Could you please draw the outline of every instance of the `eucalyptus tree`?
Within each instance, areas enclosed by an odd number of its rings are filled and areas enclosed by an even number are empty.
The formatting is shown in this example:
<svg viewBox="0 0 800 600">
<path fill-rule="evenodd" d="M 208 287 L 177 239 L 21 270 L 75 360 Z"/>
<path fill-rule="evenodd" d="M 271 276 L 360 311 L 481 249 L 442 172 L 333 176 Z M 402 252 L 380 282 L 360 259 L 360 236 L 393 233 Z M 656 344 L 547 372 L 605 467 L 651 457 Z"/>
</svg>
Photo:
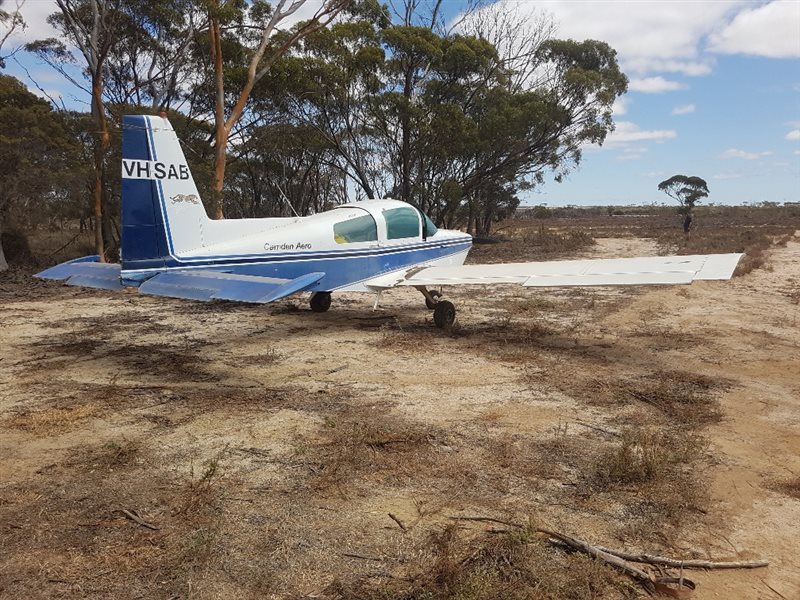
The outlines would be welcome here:
<svg viewBox="0 0 800 600">
<path fill-rule="evenodd" d="M 689 176 L 678 174 L 668 179 L 663 181 L 658 184 L 658 189 L 662 191 L 675 200 L 680 204 L 679 213 L 684 216 L 684 231 L 688 234 L 693 218 L 693 211 L 696 203 L 710 194 L 709 189 L 705 180 L 697 176 Z"/>
<path fill-rule="evenodd" d="M 207 0 L 206 5 L 210 25 L 209 29 L 210 55 L 213 66 L 214 80 L 215 170 L 213 191 L 214 217 L 223 218 L 222 195 L 227 157 L 228 142 L 247 105 L 254 87 L 269 71 L 274 62 L 283 55 L 298 41 L 331 22 L 350 4 L 352 0 L 321 0 L 310 19 L 299 22 L 285 31 L 280 31 L 309 0 L 278 0 L 274 7 L 261 0 L 256 0 L 249 5 L 242 0 Z M 232 104 L 226 102 L 226 95 L 231 93 L 230 80 L 225 78 L 225 62 L 223 58 L 227 28 L 231 25 L 247 28 L 245 34 L 238 37 L 244 44 L 246 69 L 232 96 L 234 100 Z"/>
<path fill-rule="evenodd" d="M 106 261 L 106 246 L 110 244 L 113 238 L 111 223 L 106 210 L 107 194 L 104 186 L 105 170 L 105 160 L 110 144 L 110 137 L 104 95 L 108 55 L 119 38 L 118 26 L 121 19 L 120 0 L 55 0 L 59 11 L 48 17 L 48 22 L 62 32 L 62 37 L 36 41 L 27 45 L 27 49 L 37 55 L 72 82 L 89 93 L 91 100 L 90 104 L 93 121 L 94 157 L 94 178 L 92 190 L 92 208 L 95 219 L 95 251 L 102 261 Z M 83 60 L 82 73 L 89 81 L 88 90 L 70 71 L 70 66 L 77 63 L 72 47 L 77 49 Z"/>
<path fill-rule="evenodd" d="M 9 47 L 9 41 L 15 33 L 25 29 L 27 25 L 21 13 L 21 8 L 25 5 L 25 0 L 16 0 L 13 12 L 0 8 L 0 69 L 6 68 L 6 61 L 19 51 L 20 46 Z M 0 0 L 0 7 L 4 3 Z"/>
<path fill-rule="evenodd" d="M 205 41 L 202 35 L 208 32 L 208 17 L 201 0 L 172 0 L 156 2 L 141 0 L 121 0 L 117 25 L 117 39 L 108 55 L 105 96 L 112 105 L 143 107 L 154 113 L 182 107 L 190 89 L 198 83 L 198 74 L 202 74 L 195 60 L 194 46 Z"/>
<path fill-rule="evenodd" d="M 53 111 L 49 103 L 30 93 L 20 81 L 10 76 L 0 75 L 0 172 L 0 233 L 9 222 L 17 227 L 32 226 L 49 219 L 55 211 L 62 210 L 68 199 L 69 188 L 81 166 L 78 160 L 80 149 L 78 144 L 67 128 L 62 114 Z M 8 267 L 3 250 L 0 235 L 0 272 Z"/>
</svg>

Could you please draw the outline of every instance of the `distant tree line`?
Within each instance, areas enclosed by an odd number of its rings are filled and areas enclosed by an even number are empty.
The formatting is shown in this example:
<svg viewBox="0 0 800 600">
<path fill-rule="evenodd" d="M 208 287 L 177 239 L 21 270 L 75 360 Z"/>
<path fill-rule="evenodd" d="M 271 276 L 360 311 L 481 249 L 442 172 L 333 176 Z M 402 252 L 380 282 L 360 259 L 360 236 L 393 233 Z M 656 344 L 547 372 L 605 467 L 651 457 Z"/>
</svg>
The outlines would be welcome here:
<svg viewBox="0 0 800 600">
<path fill-rule="evenodd" d="M 310 19 L 284 26 L 307 0 L 267 2 L 235 0 L 56 0 L 59 10 L 48 19 L 61 35 L 25 47 L 72 83 L 90 107 L 89 113 L 67 111 L 61 103 L 41 101 L 13 78 L 0 75 L 0 134 L 14 141 L 4 145 L 0 190 L 0 227 L 58 226 L 71 219 L 93 227 L 97 251 L 111 260 L 119 246 L 120 124 L 123 114 L 166 112 L 178 133 L 209 213 L 218 218 L 305 215 L 348 201 L 370 197 L 394 197 L 424 209 L 439 225 L 464 228 L 479 236 L 487 236 L 493 223 L 513 212 L 519 202 L 518 192 L 541 185 L 548 174 L 559 180 L 580 162 L 583 145 L 602 142 L 613 128 L 611 106 L 627 89 L 627 79 L 617 64 L 615 51 L 604 42 L 553 39 L 554 24 L 544 15 L 531 26 L 517 14 L 476 10 L 449 29 L 441 13 L 442 0 L 424 4 L 411 0 L 382 5 L 374 0 L 324 0 Z"/>
</svg>

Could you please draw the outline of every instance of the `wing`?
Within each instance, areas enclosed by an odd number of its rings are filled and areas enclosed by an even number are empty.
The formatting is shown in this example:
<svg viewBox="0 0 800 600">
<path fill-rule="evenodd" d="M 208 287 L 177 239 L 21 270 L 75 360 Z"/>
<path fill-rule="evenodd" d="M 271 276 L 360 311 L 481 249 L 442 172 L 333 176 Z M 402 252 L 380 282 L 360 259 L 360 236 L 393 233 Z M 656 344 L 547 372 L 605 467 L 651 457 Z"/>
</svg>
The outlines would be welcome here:
<svg viewBox="0 0 800 600">
<path fill-rule="evenodd" d="M 206 301 L 218 299 L 252 303 L 269 303 L 300 291 L 307 290 L 324 277 L 325 273 L 320 272 L 307 274 L 294 279 L 287 279 L 240 275 L 222 272 L 198 270 L 163 271 L 139 285 L 139 292 L 143 294 Z M 37 278 L 63 281 L 69 285 L 118 290 L 125 287 L 120 280 L 121 269 L 119 264 L 96 262 L 98 256 L 89 256 L 54 266 L 37 274 Z"/>
<path fill-rule="evenodd" d="M 624 285 L 684 284 L 697 280 L 723 280 L 731 277 L 742 254 L 717 254 L 711 255 L 648 257 L 613 259 L 581 260 L 430 267 L 412 269 L 399 274 L 388 275 L 369 283 L 376 289 L 400 286 L 433 286 L 463 284 L 484 284 L 515 283 L 527 287 L 550 287 Z"/>
</svg>

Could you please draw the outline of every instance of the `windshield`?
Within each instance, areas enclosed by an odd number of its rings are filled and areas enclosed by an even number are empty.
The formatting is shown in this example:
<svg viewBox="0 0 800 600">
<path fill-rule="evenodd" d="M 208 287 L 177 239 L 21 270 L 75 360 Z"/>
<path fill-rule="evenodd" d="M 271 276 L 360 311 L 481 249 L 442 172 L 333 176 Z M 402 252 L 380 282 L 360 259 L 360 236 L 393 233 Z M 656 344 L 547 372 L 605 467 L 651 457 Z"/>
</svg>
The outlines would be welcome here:
<svg viewBox="0 0 800 600">
<path fill-rule="evenodd" d="M 425 222 L 425 232 L 427 237 L 431 237 L 437 233 L 438 229 L 432 221 L 427 215 L 423 213 L 423 215 Z"/>
</svg>

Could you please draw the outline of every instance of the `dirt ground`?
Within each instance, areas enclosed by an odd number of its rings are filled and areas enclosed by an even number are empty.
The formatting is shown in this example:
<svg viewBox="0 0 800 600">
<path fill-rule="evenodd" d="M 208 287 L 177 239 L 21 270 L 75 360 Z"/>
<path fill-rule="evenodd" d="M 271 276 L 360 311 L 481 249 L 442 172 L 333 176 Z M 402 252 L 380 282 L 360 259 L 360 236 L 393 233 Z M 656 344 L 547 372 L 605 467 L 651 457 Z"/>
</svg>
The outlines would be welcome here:
<svg viewBox="0 0 800 600">
<path fill-rule="evenodd" d="M 688 558 L 722 560 L 769 559 L 766 569 L 685 573 L 698 584 L 694 599 L 800 599 L 800 240 L 770 252 L 768 266 L 728 282 L 699 282 L 688 287 L 535 291 L 511 287 L 448 289 L 460 313 L 453 331 L 437 330 L 417 291 L 387 292 L 377 312 L 366 295 L 340 294 L 327 314 L 311 314 L 303 297 L 267 306 L 212 305 L 79 289 L 15 277 L 0 282 L 0 598 L 242 598 L 413 597 L 395 594 L 437 559 L 428 540 L 451 524 L 466 546 L 503 534 L 494 522 L 458 520 L 458 516 L 483 516 L 516 523 L 529 521 L 608 547 Z M 605 238 L 584 255 L 610 257 L 655 254 L 653 242 L 634 238 Z M 619 456 L 635 463 L 653 447 L 664 455 L 647 474 L 614 471 Z M 642 592 L 624 584 L 569 597 L 638 597 Z"/>
</svg>

